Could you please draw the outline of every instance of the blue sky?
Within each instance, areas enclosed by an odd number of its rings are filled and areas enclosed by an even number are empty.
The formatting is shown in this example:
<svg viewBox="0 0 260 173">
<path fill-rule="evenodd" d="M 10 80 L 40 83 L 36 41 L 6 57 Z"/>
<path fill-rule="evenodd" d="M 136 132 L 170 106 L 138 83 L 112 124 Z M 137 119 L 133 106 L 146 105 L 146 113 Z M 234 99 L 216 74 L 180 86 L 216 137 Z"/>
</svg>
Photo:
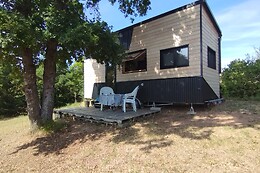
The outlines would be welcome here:
<svg viewBox="0 0 260 173">
<path fill-rule="evenodd" d="M 232 61 L 232 60 L 240 58 L 240 59 L 244 59 L 246 54 L 254 55 L 254 48 L 260 48 L 260 12 L 259 8 L 260 2 L 259 0 L 206 0 L 222 32 L 222 67 L 224 67 Z M 109 25 L 113 26 L 113 31 L 118 30 L 133 24 L 182 6 L 190 3 L 195 1 L 191 0 L 151 0 L 151 7 L 152 9 L 148 11 L 146 16 L 142 17 L 136 17 L 134 22 L 132 24 L 130 18 L 124 18 L 124 15 L 118 10 L 118 6 L 116 4 L 112 7 L 108 1 L 102 1 L 99 6 L 101 17 L 102 20 L 106 21 Z"/>
</svg>

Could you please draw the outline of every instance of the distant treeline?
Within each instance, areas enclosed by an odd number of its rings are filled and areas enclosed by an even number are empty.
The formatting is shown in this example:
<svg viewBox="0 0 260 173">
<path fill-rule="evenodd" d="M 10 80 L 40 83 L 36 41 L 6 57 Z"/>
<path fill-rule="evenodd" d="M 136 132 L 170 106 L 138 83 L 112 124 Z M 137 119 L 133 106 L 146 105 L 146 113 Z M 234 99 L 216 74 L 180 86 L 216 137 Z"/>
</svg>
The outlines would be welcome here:
<svg viewBox="0 0 260 173">
<path fill-rule="evenodd" d="M 18 66 L 13 66 L 8 63 L 4 63 L 0 62 L 0 116 L 12 116 L 20 114 L 26 113 L 26 103 L 25 96 L 23 90 L 23 78 L 21 73 L 22 69 Z M 66 67 L 57 67 L 57 74 L 55 86 L 55 107 L 60 107 L 72 103 L 76 101 L 81 101 L 83 98 L 83 62 L 74 62 L 72 66 Z M 39 92 L 42 90 L 41 85 L 42 87 L 42 82 L 43 66 L 40 64 L 37 69 L 37 84 Z"/>
</svg>

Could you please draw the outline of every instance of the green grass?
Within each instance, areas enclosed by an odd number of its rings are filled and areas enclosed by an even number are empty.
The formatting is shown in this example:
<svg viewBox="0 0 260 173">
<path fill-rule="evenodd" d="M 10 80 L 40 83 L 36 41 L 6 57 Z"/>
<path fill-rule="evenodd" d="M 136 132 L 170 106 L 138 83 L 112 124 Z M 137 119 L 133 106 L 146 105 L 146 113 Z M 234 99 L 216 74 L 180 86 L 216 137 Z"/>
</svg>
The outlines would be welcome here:
<svg viewBox="0 0 260 173">
<path fill-rule="evenodd" d="M 29 121 L 27 116 L 17 116 L 19 117 L 5 118 L 0 120 L 0 133 L 3 134 L 12 132 L 18 130 L 16 129 L 20 129 L 22 127 L 29 129 Z"/>
<path fill-rule="evenodd" d="M 78 107 L 84 107 L 84 102 L 75 102 L 77 103 L 68 104 L 65 106 L 63 106 L 56 109 L 59 109 L 67 108 Z"/>
<path fill-rule="evenodd" d="M 153 116 L 146 117 L 137 121 L 128 127 L 119 128 L 81 121 L 71 121 L 65 130 L 59 131 L 66 126 L 67 122 L 57 121 L 47 123 L 45 127 L 38 131 L 40 133 L 32 136 L 29 132 L 29 121 L 27 116 L 23 116 L 0 120 L 0 157 L 5 159 L 0 164 L 0 172 L 42 172 L 76 172 L 259 172 L 260 154 L 259 146 L 260 142 L 259 128 L 260 129 L 259 113 L 249 112 L 251 114 L 246 114 L 240 113 L 240 109 L 259 112 L 260 102 L 250 102 L 242 101 L 228 100 L 222 104 L 209 108 L 198 110 L 196 115 L 192 116 L 186 116 L 186 109 L 179 109 L 171 108 Z"/>
<path fill-rule="evenodd" d="M 50 121 L 48 122 L 43 125 L 40 129 L 41 129 L 48 133 L 54 133 L 60 131 L 64 128 L 65 128 L 67 124 L 64 120 L 60 119 L 56 119 L 58 120 Z"/>
<path fill-rule="evenodd" d="M 24 116 L 19 116 L 15 117 L 7 118 L 0 119 L 0 133 L 5 133 L 9 131 L 14 131 L 21 128 L 21 126 L 22 126 L 29 131 L 30 127 L 30 122 L 28 116 L 26 116 L 22 115 Z M 48 122 L 39 129 L 35 131 L 32 131 L 30 132 L 37 133 L 40 131 L 38 130 L 43 131 L 49 133 L 54 133 L 59 131 L 66 127 L 67 123 L 63 120 L 61 119 L 57 119 L 59 120 L 50 121 Z"/>
<path fill-rule="evenodd" d="M 218 110 L 225 111 L 231 111 L 229 112 L 236 111 L 246 110 L 248 111 L 256 114 L 260 114 L 260 102 L 258 101 L 248 101 L 233 99 L 229 100 L 227 100 L 223 103 L 214 107 Z"/>
</svg>

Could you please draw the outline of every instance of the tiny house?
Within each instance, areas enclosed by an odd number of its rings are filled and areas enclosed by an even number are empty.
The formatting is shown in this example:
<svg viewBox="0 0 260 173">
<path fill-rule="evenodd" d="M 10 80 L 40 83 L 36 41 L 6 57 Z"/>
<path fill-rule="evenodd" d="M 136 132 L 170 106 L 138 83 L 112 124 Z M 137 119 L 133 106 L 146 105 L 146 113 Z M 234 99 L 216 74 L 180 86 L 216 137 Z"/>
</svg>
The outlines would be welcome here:
<svg viewBox="0 0 260 173">
<path fill-rule="evenodd" d="M 115 93 L 126 93 L 131 91 L 138 85 L 142 84 L 138 93 L 137 98 L 144 103 L 187 103 L 202 104 L 208 101 L 215 100 L 220 98 L 220 79 L 219 75 L 221 70 L 221 31 L 208 5 L 205 0 L 200 0 L 181 7 L 117 31 L 121 45 L 124 47 L 128 55 L 123 61 L 121 65 L 114 70 L 105 65 L 99 64 L 93 59 L 88 59 L 84 61 L 84 90 L 85 98 L 97 99 L 100 87 L 113 83 Z"/>
</svg>

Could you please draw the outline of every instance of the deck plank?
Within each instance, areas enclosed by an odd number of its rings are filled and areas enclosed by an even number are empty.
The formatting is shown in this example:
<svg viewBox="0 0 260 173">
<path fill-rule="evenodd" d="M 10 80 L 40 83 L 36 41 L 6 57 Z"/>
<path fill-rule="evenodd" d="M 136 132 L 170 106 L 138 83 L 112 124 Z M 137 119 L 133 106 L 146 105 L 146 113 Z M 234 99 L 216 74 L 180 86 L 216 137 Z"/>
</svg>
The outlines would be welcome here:
<svg viewBox="0 0 260 173">
<path fill-rule="evenodd" d="M 106 109 L 102 111 L 99 109 L 92 107 L 74 107 L 76 108 L 72 108 L 60 109 L 54 110 L 54 113 L 62 116 L 67 115 L 75 117 L 82 118 L 86 120 L 99 122 L 104 123 L 114 124 L 121 125 L 125 122 L 133 120 L 137 118 L 153 114 L 160 112 L 159 110 L 151 110 L 148 108 L 138 109 L 137 112 L 130 110 L 124 113 L 121 109 L 116 109 L 114 110 L 110 109 Z"/>
</svg>

